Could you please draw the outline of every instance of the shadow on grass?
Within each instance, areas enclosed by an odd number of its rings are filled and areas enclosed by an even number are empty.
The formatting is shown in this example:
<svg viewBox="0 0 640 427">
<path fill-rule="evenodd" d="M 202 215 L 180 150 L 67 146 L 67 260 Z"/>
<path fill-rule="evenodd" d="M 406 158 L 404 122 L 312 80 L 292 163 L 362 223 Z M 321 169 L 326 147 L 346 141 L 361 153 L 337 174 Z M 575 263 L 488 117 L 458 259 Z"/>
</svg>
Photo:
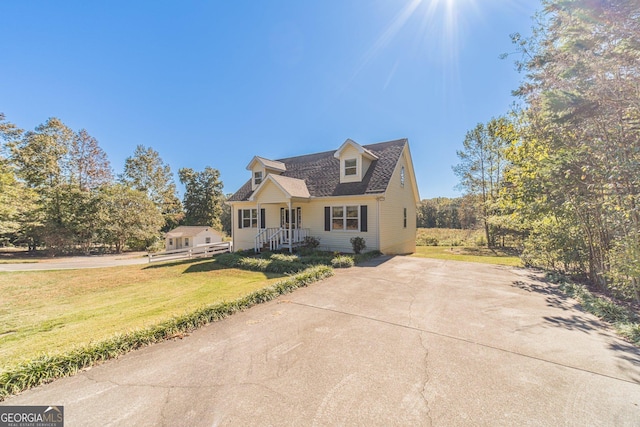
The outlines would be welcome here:
<svg viewBox="0 0 640 427">
<path fill-rule="evenodd" d="M 209 263 L 214 261 L 216 259 L 194 258 L 193 259 L 179 260 L 171 261 L 167 261 L 161 262 L 157 264 L 151 264 L 143 268 L 143 270 L 152 269 L 158 269 L 163 268 L 174 267 L 180 265 L 192 264 L 203 263 Z M 220 268 L 224 268 L 224 266 L 219 265 Z"/>
</svg>

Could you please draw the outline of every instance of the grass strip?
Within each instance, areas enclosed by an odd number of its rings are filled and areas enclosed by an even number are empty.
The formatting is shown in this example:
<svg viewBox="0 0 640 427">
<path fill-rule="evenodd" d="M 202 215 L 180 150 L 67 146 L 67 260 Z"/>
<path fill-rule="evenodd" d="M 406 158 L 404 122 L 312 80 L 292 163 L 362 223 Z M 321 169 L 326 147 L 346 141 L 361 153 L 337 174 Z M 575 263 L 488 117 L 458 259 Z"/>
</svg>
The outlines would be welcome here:
<svg viewBox="0 0 640 427">
<path fill-rule="evenodd" d="M 314 266 L 275 284 L 250 293 L 243 297 L 230 302 L 225 302 L 203 307 L 193 312 L 181 315 L 147 328 L 113 336 L 106 340 L 77 348 L 61 354 L 51 355 L 44 355 L 3 371 L 0 375 L 0 401 L 11 395 L 32 387 L 49 382 L 54 379 L 72 375 L 83 369 L 105 360 L 111 359 L 135 349 L 168 339 L 179 337 L 209 323 L 222 319 L 260 303 L 272 300 L 279 296 L 333 275 L 333 269 L 327 266 Z"/>
<path fill-rule="evenodd" d="M 626 340 L 636 346 L 640 347 L 640 319 L 634 311 L 621 305 L 617 304 L 613 300 L 595 295 L 582 285 L 571 282 L 555 274 L 548 274 L 547 277 L 551 282 L 558 284 L 558 288 L 567 295 L 577 300 L 586 311 L 611 324 L 615 328 L 616 332 Z"/>
</svg>

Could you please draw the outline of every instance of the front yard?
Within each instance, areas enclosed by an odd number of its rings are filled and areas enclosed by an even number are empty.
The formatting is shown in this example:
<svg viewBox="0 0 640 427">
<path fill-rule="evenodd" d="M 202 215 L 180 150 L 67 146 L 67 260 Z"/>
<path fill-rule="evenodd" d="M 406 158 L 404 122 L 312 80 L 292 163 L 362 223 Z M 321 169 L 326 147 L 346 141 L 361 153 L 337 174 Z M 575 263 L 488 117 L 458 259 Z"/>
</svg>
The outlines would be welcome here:
<svg viewBox="0 0 640 427">
<path fill-rule="evenodd" d="M 216 302 L 233 300 L 276 282 L 283 275 L 270 273 L 248 271 L 221 266 L 210 259 L 179 263 L 79 270 L 0 273 L 0 370 L 31 359 L 43 353 L 55 354 L 72 348 L 107 339 L 115 334 L 143 328 Z"/>
</svg>

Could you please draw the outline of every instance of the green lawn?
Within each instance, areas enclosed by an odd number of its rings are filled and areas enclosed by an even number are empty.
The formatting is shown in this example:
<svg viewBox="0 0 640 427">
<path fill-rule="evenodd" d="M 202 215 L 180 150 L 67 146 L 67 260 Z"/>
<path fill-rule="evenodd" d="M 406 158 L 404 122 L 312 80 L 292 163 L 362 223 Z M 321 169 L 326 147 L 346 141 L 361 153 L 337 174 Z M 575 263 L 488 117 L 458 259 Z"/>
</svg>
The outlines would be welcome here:
<svg viewBox="0 0 640 427">
<path fill-rule="evenodd" d="M 0 368 L 11 366 L 46 352 L 52 354 L 107 338 L 115 334 L 149 326 L 170 318 L 216 302 L 233 300 L 277 281 L 282 275 L 233 269 L 218 265 L 214 260 L 208 259 L 178 263 L 78 270 L 31 272 L 0 272 Z"/>
<path fill-rule="evenodd" d="M 493 249 L 470 247 L 454 247 L 432 246 L 416 246 L 416 253 L 411 256 L 438 259 L 473 262 L 521 267 L 523 266 L 520 258 L 508 252 L 498 249 Z"/>
</svg>

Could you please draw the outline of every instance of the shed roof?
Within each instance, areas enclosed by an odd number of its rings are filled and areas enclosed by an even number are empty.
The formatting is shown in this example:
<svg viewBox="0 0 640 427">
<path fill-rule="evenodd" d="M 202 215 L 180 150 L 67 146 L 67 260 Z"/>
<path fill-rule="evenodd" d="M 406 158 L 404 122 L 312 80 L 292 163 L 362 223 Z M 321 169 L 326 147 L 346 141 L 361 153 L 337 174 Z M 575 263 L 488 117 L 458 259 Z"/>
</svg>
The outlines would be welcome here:
<svg viewBox="0 0 640 427">
<path fill-rule="evenodd" d="M 188 237 L 195 236 L 199 234 L 204 231 L 216 232 L 217 231 L 208 226 L 179 226 L 166 233 L 166 238 L 173 237 L 173 238 L 180 237 Z"/>
</svg>

